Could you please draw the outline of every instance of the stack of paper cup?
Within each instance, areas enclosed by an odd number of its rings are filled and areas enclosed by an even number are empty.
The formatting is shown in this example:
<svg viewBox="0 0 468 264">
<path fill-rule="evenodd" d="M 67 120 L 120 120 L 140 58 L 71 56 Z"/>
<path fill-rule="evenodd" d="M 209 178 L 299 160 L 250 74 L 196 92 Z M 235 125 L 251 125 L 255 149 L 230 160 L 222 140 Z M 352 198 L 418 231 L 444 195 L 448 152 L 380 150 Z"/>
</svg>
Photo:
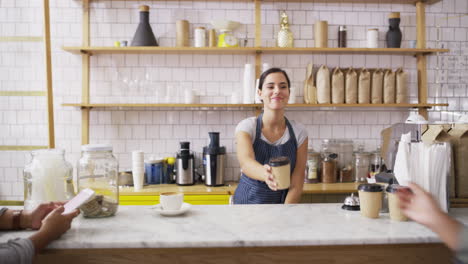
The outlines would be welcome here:
<svg viewBox="0 0 468 264">
<path fill-rule="evenodd" d="M 255 89 L 254 84 L 255 86 L 255 69 L 253 65 L 251 64 L 245 64 L 244 72 L 243 85 L 243 103 L 246 104 L 250 104 L 254 103 L 254 99 Z"/>
<path fill-rule="evenodd" d="M 143 185 L 144 177 L 144 152 L 140 150 L 134 150 L 136 151 L 132 151 L 132 171 L 134 187 L 134 191 L 138 191 L 142 189 Z"/>
</svg>

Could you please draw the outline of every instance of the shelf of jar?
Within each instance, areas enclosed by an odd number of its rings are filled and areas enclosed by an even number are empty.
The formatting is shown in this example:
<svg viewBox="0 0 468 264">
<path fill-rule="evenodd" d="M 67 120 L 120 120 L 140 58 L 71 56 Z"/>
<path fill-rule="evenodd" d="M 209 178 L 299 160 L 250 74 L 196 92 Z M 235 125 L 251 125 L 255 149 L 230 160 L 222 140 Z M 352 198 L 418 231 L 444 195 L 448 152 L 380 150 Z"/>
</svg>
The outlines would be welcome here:
<svg viewBox="0 0 468 264">
<path fill-rule="evenodd" d="M 411 56 L 420 55 L 428 55 L 436 53 L 441 53 L 448 52 L 448 49 L 435 49 L 389 48 L 309 48 L 290 48 L 268 47 L 244 47 L 230 48 L 208 47 L 132 47 L 102 47 L 69 46 L 61 48 L 64 50 L 74 54 L 87 54 L 91 55 L 96 54 L 143 54 L 172 53 L 191 54 L 195 53 L 216 54 L 253 54 L 258 53 L 269 54 L 292 53 L 301 54 L 305 54 L 309 53 L 313 54 L 317 53 L 324 54 L 366 54 L 389 55 L 407 55 Z"/>
<path fill-rule="evenodd" d="M 86 108 L 102 108 L 123 107 L 136 108 L 149 107 L 172 108 L 260 108 L 264 105 L 260 104 L 157 104 L 143 103 L 139 104 L 109 103 L 92 103 L 88 104 L 72 103 L 63 103 L 62 106 L 67 106 Z M 444 103 L 438 104 L 290 104 L 286 107 L 297 108 L 301 107 L 305 108 L 328 107 L 335 107 L 354 108 L 358 107 L 371 108 L 377 108 L 381 107 L 388 108 L 430 108 L 438 106 L 442 107 L 446 107 L 449 105 Z"/>
</svg>

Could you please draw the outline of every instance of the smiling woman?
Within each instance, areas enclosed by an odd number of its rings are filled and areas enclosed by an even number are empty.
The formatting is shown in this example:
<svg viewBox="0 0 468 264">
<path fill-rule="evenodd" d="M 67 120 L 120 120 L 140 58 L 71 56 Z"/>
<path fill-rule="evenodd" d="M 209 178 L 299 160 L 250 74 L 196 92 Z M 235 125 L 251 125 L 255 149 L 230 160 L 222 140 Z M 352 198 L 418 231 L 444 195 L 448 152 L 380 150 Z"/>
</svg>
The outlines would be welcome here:
<svg viewBox="0 0 468 264">
<path fill-rule="evenodd" d="M 303 125 L 287 119 L 284 114 L 290 95 L 290 81 L 285 71 L 278 68 L 271 68 L 263 73 L 260 78 L 258 92 L 264 106 L 264 111 L 257 117 L 250 117 L 240 122 L 236 128 L 237 155 L 242 172 L 239 184 L 234 195 L 234 204 L 258 204 L 299 203 L 302 192 L 308 144 L 307 131 Z M 290 186 L 286 189 L 278 190 L 278 181 L 279 175 L 275 175 L 269 165 L 271 159 L 285 156 L 290 160 Z"/>
</svg>

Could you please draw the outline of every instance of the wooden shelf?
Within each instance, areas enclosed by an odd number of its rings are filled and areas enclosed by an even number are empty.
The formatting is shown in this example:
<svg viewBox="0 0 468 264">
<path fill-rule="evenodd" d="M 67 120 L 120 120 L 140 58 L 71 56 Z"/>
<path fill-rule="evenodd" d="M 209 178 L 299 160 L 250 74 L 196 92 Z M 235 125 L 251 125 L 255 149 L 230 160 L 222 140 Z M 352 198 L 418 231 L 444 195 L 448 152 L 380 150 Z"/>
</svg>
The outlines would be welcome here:
<svg viewBox="0 0 468 264">
<path fill-rule="evenodd" d="M 86 47 L 63 47 L 63 50 L 75 54 L 125 54 L 142 53 L 146 54 L 169 53 L 203 53 L 224 54 L 253 54 L 257 53 L 272 54 L 289 53 L 305 54 L 309 53 L 332 54 L 367 54 L 390 55 L 408 55 L 412 56 L 417 55 L 427 55 L 439 52 L 448 52 L 448 49 L 420 49 L 398 48 L 288 48 L 266 47 L 225 48 L 211 47 L 195 48 L 197 47 Z"/>
<path fill-rule="evenodd" d="M 189 108 L 196 107 L 194 108 L 213 107 L 220 107 L 225 108 L 232 107 L 230 108 L 241 107 L 261 107 L 261 104 L 151 104 L 147 103 L 135 104 L 99 104 L 101 103 L 95 104 L 89 104 L 69 103 L 65 103 L 61 106 L 71 106 L 85 108 L 93 108 L 97 107 L 101 108 L 116 107 L 133 107 L 137 108 L 146 107 L 154 107 L 171 108 L 175 108 L 179 107 L 184 108 Z"/>
<path fill-rule="evenodd" d="M 381 4 L 395 4 L 396 0 L 300 0 L 302 1 L 296 0 L 281 0 L 281 2 L 304 2 L 325 3 L 359 3 L 376 4 L 380 3 Z M 400 0 L 396 2 L 399 4 L 406 4 L 415 5 L 417 1 L 418 2 L 422 2 L 429 5 L 442 1 L 443 0 Z M 270 0 L 260 0 L 263 2 L 268 2 L 272 0 Z"/>
<path fill-rule="evenodd" d="M 123 107 L 137 108 L 146 107 L 176 108 L 178 107 L 183 108 L 214 108 L 218 107 L 223 108 L 238 108 L 236 107 L 245 108 L 261 108 L 263 104 L 151 104 L 147 103 L 137 104 L 105 104 L 101 103 L 93 104 L 67 103 L 63 103 L 62 106 L 68 106 L 86 108 L 100 108 Z M 343 107 L 347 108 L 352 107 L 377 108 L 379 107 L 392 108 L 429 108 L 437 106 L 448 106 L 448 104 L 291 104 L 287 106 L 290 108 L 303 107 L 308 108 L 315 107 Z"/>
<path fill-rule="evenodd" d="M 147 54 L 168 53 L 211 53 L 220 54 L 224 53 L 233 54 L 249 54 L 247 53 L 255 54 L 258 49 L 249 47 L 241 48 L 229 48 L 207 47 L 200 48 L 192 47 L 148 47 L 143 47 L 63 47 L 63 50 L 76 54 L 116 54 L 123 53 L 121 54 L 143 53 Z"/>
<path fill-rule="evenodd" d="M 448 49 L 421 49 L 399 48 L 287 48 L 265 47 L 266 48 L 261 48 L 260 52 L 267 54 L 284 53 L 297 53 L 302 54 L 307 53 L 346 54 L 367 54 L 390 55 L 427 55 L 439 52 L 448 52 Z"/>
<path fill-rule="evenodd" d="M 395 0 L 340 0 L 282 0 L 282 2 L 304 2 L 327 3 L 368 3 L 370 4 L 375 3 L 373 4 L 382 3 L 395 3 Z M 399 0 L 397 4 L 409 4 L 414 5 L 417 1 L 423 2 L 430 5 L 441 1 L 442 0 Z M 208 1 L 228 2 L 232 2 L 235 0 L 210 0 Z M 253 2 L 256 0 L 241 0 L 239 1 L 249 2 Z M 273 0 L 259 0 L 263 2 L 268 2 Z M 126 0 L 129 1 L 142 1 L 140 0 Z M 196 1 L 207 1 L 205 0 L 193 0 Z M 167 0 L 170 1 L 180 1 L 178 0 Z M 113 0 L 116 1 L 125 1 L 123 0 Z M 90 0 L 93 1 L 100 1 L 98 0 Z M 152 0 L 155 1 L 159 1 L 157 0 Z"/>
<path fill-rule="evenodd" d="M 44 40 L 45 39 L 41 36 L 3 36 L 1 37 L 0 38 L 0 42 L 40 42 Z"/>
</svg>

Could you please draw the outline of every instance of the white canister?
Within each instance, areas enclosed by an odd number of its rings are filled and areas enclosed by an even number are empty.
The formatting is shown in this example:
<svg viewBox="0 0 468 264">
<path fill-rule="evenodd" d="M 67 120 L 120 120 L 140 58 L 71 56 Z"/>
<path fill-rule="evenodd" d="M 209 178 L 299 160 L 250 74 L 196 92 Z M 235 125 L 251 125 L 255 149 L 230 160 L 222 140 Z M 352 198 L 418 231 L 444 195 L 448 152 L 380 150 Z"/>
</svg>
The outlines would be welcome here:
<svg viewBox="0 0 468 264">
<path fill-rule="evenodd" d="M 194 33 L 194 46 L 197 47 L 206 47 L 206 31 L 204 27 L 196 27 Z"/>
<path fill-rule="evenodd" d="M 378 48 L 378 29 L 376 28 L 370 28 L 372 29 L 368 29 L 367 34 L 367 48 Z"/>
<path fill-rule="evenodd" d="M 188 89 L 184 91 L 184 103 L 187 104 L 194 104 L 195 102 L 195 94 L 194 90 L 190 89 Z"/>
</svg>

